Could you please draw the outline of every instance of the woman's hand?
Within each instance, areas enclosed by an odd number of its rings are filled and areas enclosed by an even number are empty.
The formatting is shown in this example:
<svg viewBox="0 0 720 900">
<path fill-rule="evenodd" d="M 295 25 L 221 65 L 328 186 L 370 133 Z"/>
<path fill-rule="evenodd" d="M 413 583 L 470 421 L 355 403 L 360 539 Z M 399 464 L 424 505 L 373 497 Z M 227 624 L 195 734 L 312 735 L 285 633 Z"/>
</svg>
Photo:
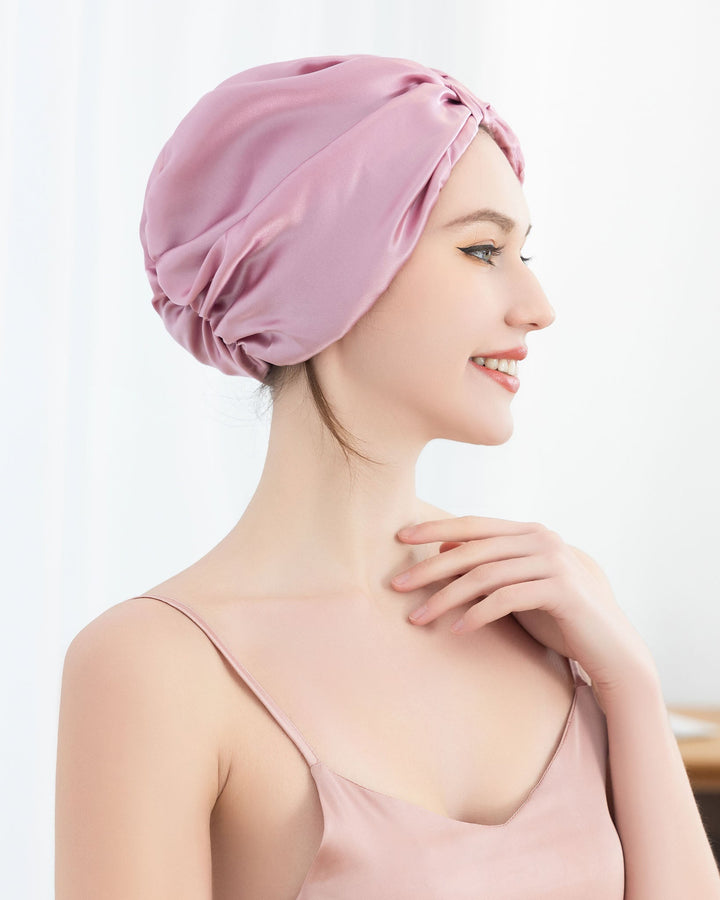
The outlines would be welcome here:
<svg viewBox="0 0 720 900">
<path fill-rule="evenodd" d="M 398 539 L 412 544 L 442 542 L 439 553 L 407 569 L 408 579 L 400 584 L 395 576 L 391 582 L 397 590 L 408 591 L 448 578 L 456 579 L 426 600 L 425 612 L 417 619 L 418 609 L 411 613 L 411 622 L 427 624 L 451 608 L 462 606 L 472 599 L 478 599 L 450 629 L 460 633 L 474 630 L 510 614 L 540 643 L 579 663 L 592 680 L 596 693 L 613 689 L 639 666 L 655 666 L 646 644 L 618 606 L 609 583 L 599 566 L 585 553 L 566 544 L 557 533 L 540 524 L 474 516 L 464 516 L 424 522 L 398 532 Z"/>
</svg>

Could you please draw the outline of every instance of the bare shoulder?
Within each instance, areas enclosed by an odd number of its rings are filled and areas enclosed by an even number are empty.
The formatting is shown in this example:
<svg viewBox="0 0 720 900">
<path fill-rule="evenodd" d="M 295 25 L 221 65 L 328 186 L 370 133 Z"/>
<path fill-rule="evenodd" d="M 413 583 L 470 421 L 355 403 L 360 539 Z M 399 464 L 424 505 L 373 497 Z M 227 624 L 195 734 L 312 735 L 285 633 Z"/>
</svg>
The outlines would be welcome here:
<svg viewBox="0 0 720 900">
<path fill-rule="evenodd" d="M 164 671 L 188 681 L 197 681 L 204 671 L 209 671 L 215 658 L 214 654 L 205 652 L 208 641 L 198 628 L 184 615 L 166 604 L 147 597 L 134 597 L 108 608 L 82 628 L 75 636 L 67 649 L 65 663 L 73 665 L 91 663 L 99 666 L 108 665 L 111 659 L 113 666 L 122 665 L 129 676 L 137 669 L 137 674 L 148 679 Z"/>
<path fill-rule="evenodd" d="M 157 703 L 158 727 L 171 716 L 191 712 L 203 722 L 208 741 L 212 740 L 210 731 L 223 716 L 223 698 L 218 686 L 225 682 L 223 661 L 200 629 L 182 613 L 162 602 L 146 597 L 134 597 L 106 609 L 77 633 L 66 651 L 63 669 L 63 681 L 73 680 L 75 684 L 103 683 L 106 689 L 120 692 L 120 700 L 137 694 L 147 701 Z"/>
<path fill-rule="evenodd" d="M 191 623 L 171 608 L 146 598 L 132 598 L 102 612 L 76 635 L 66 651 L 63 667 L 59 717 L 56 780 L 56 878 L 58 899 L 80 896 L 126 897 L 143 895 L 151 884 L 158 896 L 211 897 L 211 859 L 208 831 L 209 817 L 221 788 L 219 703 L 208 689 L 217 655 L 205 652 Z"/>
</svg>

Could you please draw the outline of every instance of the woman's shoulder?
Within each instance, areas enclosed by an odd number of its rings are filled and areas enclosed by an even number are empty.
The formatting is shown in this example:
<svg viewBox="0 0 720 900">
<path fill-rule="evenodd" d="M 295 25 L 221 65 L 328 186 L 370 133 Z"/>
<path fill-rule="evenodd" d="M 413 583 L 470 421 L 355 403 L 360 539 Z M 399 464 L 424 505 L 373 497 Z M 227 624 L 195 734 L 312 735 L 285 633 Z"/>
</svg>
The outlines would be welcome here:
<svg viewBox="0 0 720 900">
<path fill-rule="evenodd" d="M 207 687 L 224 669 L 216 653 L 209 652 L 207 640 L 186 616 L 180 615 L 166 604 L 145 596 L 138 596 L 121 601 L 99 613 L 74 636 L 65 653 L 63 676 L 65 680 L 82 678 L 111 686 L 124 697 L 157 695 L 158 707 L 172 713 L 172 694 L 187 707 L 195 699 L 207 717 L 221 713 L 220 699 L 214 709 L 207 697 L 217 697 L 217 692 L 208 692 Z"/>
<path fill-rule="evenodd" d="M 154 656 L 160 661 L 171 662 L 177 658 L 177 650 L 182 649 L 191 650 L 196 631 L 185 618 L 174 613 L 167 605 L 143 594 L 123 600 L 107 608 L 90 621 L 76 634 L 68 648 L 68 652 L 96 648 L 113 651 L 115 655 L 131 660 L 145 654 L 149 657 Z M 157 593 L 156 588 L 147 593 Z"/>
<path fill-rule="evenodd" d="M 139 896 L 148 881 L 165 884 L 173 896 L 206 895 L 209 854 L 205 837 L 210 814 L 228 774 L 220 737 L 222 725 L 216 695 L 206 688 L 213 660 L 197 643 L 192 632 L 151 599 L 126 600 L 100 613 L 76 634 L 65 653 L 59 709 L 57 753 L 57 786 L 58 881 L 65 896 L 97 896 L 122 867 L 126 895 Z"/>
</svg>

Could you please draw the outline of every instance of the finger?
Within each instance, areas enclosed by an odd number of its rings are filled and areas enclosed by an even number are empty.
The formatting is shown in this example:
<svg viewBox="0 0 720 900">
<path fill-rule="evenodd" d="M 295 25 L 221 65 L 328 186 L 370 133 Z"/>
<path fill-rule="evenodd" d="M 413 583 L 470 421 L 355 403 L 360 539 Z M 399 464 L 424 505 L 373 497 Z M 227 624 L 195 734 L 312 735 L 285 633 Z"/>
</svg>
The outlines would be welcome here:
<svg viewBox="0 0 720 900">
<path fill-rule="evenodd" d="M 410 619 L 417 624 L 427 624 L 451 609 L 481 597 L 486 597 L 507 586 L 551 577 L 554 571 L 551 562 L 545 557 L 534 555 L 490 563 L 473 569 L 443 588 L 427 600 L 424 605 L 410 613 Z"/>
<path fill-rule="evenodd" d="M 508 585 L 493 592 L 480 602 L 476 603 L 451 625 L 451 632 L 460 633 L 477 630 L 512 613 L 536 609 L 541 609 L 550 612 L 552 607 L 551 598 L 557 595 L 559 588 L 554 577 Z"/>
<path fill-rule="evenodd" d="M 454 543 L 452 551 L 448 549 L 419 562 L 407 569 L 396 574 L 390 582 L 399 590 L 410 591 L 431 583 L 465 574 L 472 568 L 486 565 L 492 562 L 528 556 L 548 551 L 544 541 L 538 533 L 494 536 L 485 540 Z"/>
<path fill-rule="evenodd" d="M 502 534 L 518 534 L 541 531 L 546 528 L 539 522 L 520 522 L 496 518 L 473 516 L 462 516 L 436 520 L 428 520 L 398 531 L 396 536 L 409 543 L 417 543 L 443 541 L 465 541 L 485 538 Z"/>
</svg>

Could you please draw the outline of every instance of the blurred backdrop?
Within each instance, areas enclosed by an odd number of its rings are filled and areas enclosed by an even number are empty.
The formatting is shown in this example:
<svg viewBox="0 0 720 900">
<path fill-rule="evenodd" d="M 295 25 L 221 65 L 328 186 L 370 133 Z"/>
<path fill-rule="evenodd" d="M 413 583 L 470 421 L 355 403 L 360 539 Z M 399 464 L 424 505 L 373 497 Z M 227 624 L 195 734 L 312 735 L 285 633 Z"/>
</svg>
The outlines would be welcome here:
<svg viewBox="0 0 720 900">
<path fill-rule="evenodd" d="M 334 53 L 374 53 L 411 58 L 449 72 L 496 108 L 518 134 L 527 162 L 525 189 L 534 226 L 525 248 L 557 314 L 553 327 L 529 336 L 521 389 L 513 401 L 515 431 L 507 444 L 488 448 L 434 440 L 419 459 L 418 496 L 453 512 L 542 522 L 593 556 L 606 571 L 620 603 L 655 655 L 668 703 L 720 705 L 718 527 L 720 447 L 716 359 L 720 317 L 718 270 L 720 7 L 714 0 L 586 3 L 392 0 L 245 3 L 231 0 L 5 1 L 0 9 L 2 241 L 0 245 L 0 396 L 2 400 L 2 721 L 3 857 L 10 897 L 52 897 L 54 773 L 58 699 L 63 656 L 72 636 L 100 612 L 187 567 L 220 540 L 241 516 L 262 470 L 270 418 L 253 399 L 257 381 L 222 374 L 197 362 L 169 337 L 152 306 L 137 232 L 147 176 L 163 144 L 199 97 L 239 70 L 276 60 Z"/>
</svg>

